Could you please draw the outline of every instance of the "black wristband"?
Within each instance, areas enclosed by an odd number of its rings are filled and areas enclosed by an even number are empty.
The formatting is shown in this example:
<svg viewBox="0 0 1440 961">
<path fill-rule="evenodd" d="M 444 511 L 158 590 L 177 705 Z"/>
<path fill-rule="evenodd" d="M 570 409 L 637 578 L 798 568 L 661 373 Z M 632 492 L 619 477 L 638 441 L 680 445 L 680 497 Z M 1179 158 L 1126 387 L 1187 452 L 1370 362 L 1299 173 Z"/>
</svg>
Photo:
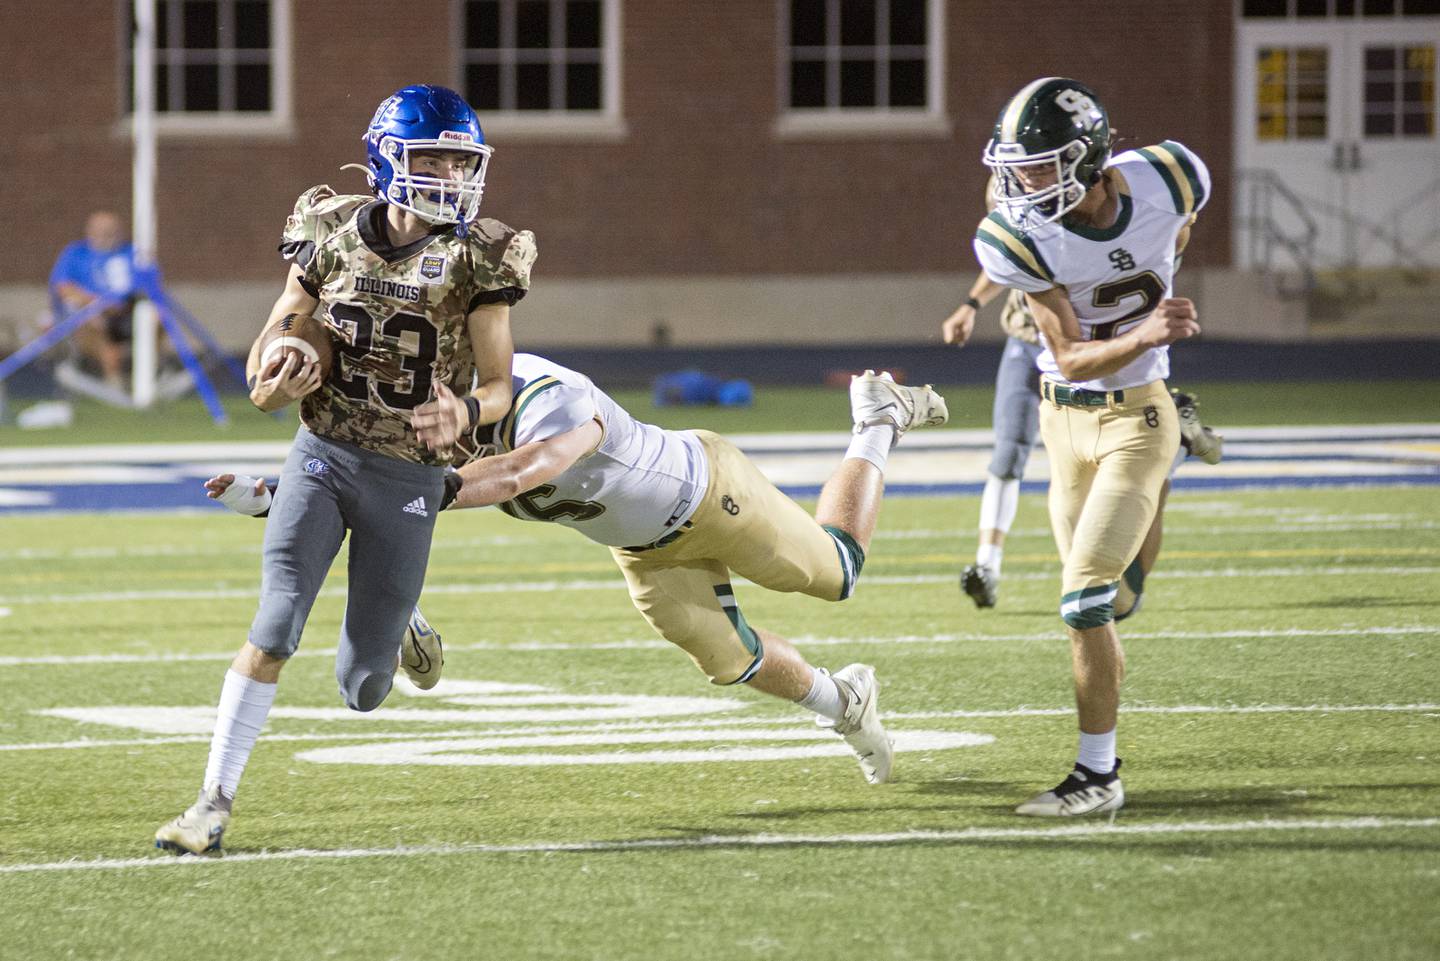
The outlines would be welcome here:
<svg viewBox="0 0 1440 961">
<path fill-rule="evenodd" d="M 449 508 L 456 498 L 463 485 L 463 479 L 456 472 L 447 472 L 444 477 L 444 490 L 439 510 L 443 511 Z"/>
<path fill-rule="evenodd" d="M 970 296 L 965 300 L 965 305 L 970 307 L 978 311 L 982 306 L 979 300 L 975 296 Z"/>
<path fill-rule="evenodd" d="M 481 410 L 481 405 L 480 400 L 472 395 L 467 395 L 464 400 L 468 416 L 468 427 L 474 427 L 479 421 Z"/>
</svg>

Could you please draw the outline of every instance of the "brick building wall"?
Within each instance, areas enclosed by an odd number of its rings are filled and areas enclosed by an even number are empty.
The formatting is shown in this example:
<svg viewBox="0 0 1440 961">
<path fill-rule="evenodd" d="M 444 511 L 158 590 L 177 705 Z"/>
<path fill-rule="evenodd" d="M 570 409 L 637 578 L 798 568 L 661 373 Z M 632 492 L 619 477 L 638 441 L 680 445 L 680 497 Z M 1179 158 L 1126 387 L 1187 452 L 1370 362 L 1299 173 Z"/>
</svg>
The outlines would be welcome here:
<svg viewBox="0 0 1440 961">
<path fill-rule="evenodd" d="M 778 36 L 776 0 L 623 0 L 623 116 L 629 135 L 612 144 L 498 138 L 485 211 L 540 235 L 542 275 L 560 277 L 943 272 L 972 270 L 968 245 L 986 172 L 977 161 L 995 112 L 1009 94 L 1038 74 L 1082 77 L 1101 93 L 1129 144 L 1181 138 L 1210 160 L 1219 200 L 1207 212 L 1186 262 L 1215 265 L 1229 262 L 1227 187 L 1231 153 L 1232 15 L 1228 5 L 1158 0 L 1055 5 L 1037 0 L 947 0 L 946 112 L 952 125 L 948 136 L 782 139 L 776 136 Z M 376 102 L 407 81 L 458 83 L 451 0 L 411 0 L 401 23 L 393 5 L 373 0 L 304 0 L 293 5 L 295 136 L 164 138 L 159 151 L 160 259 L 170 277 L 182 281 L 279 279 L 273 242 L 295 194 L 315 181 L 360 190 L 360 175 L 336 169 L 361 157 L 359 135 Z M 78 234 L 85 213 L 100 206 L 129 210 L 130 142 L 118 131 L 121 67 L 117 21 L 125 8 L 109 0 L 5 5 L 0 17 L 0 88 L 12 92 L 11 161 L 45 183 L 33 189 L 7 177 L 3 199 L 11 235 L 26 238 L 7 259 L 8 284 L 43 278 L 58 248 Z"/>
</svg>

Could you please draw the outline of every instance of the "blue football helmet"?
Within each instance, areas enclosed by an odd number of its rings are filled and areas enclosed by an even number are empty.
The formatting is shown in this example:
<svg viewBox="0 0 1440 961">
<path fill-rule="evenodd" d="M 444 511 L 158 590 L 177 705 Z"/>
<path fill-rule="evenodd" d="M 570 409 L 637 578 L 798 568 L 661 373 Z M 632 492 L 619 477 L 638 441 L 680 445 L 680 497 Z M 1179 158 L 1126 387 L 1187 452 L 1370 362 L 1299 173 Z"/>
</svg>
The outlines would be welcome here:
<svg viewBox="0 0 1440 961">
<path fill-rule="evenodd" d="M 364 135 L 368 158 L 366 172 L 372 192 L 381 199 L 432 223 L 467 225 L 477 216 L 492 147 L 487 145 L 476 113 L 458 93 L 445 87 L 425 84 L 403 87 L 379 105 Z M 463 179 L 454 180 L 411 173 L 412 155 L 424 151 L 448 151 L 474 155 Z"/>
</svg>

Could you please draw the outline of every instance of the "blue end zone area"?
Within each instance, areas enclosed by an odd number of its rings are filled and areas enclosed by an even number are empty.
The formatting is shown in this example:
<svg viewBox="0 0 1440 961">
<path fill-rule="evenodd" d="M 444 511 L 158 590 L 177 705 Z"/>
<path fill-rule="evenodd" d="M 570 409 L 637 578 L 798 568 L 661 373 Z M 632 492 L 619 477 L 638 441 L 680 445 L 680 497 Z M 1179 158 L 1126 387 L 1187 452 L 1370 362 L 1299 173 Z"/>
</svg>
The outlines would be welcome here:
<svg viewBox="0 0 1440 961">
<path fill-rule="evenodd" d="M 120 485 L 90 484 L 36 486 L 5 486 L 0 489 L 0 513 L 151 511 L 173 512 L 183 510 L 226 510 L 221 505 L 208 499 L 199 481 L 188 479 L 164 483 L 126 484 Z M 22 499 L 35 501 L 29 504 L 12 502 Z"/>
<path fill-rule="evenodd" d="M 1004 342 L 974 342 L 962 350 L 940 348 L 938 343 L 823 345 L 769 345 L 734 347 L 546 347 L 541 351 L 547 358 L 584 373 L 607 388 L 650 387 L 656 374 L 696 368 L 724 378 L 743 378 L 755 384 L 803 385 L 824 383 L 833 371 L 858 371 L 866 368 L 904 370 L 910 383 L 987 385 L 993 383 Z M 1170 383 L 1182 384 L 1188 381 L 1275 382 L 1306 380 L 1365 381 L 1432 378 L 1440 366 L 1440 339 L 1291 343 L 1201 340 L 1186 342 L 1182 350 L 1172 351 Z M 50 397 L 56 388 L 46 372 L 33 365 L 18 372 L 4 384 L 12 397 Z M 222 391 L 239 389 L 227 378 L 217 385 Z"/>
</svg>

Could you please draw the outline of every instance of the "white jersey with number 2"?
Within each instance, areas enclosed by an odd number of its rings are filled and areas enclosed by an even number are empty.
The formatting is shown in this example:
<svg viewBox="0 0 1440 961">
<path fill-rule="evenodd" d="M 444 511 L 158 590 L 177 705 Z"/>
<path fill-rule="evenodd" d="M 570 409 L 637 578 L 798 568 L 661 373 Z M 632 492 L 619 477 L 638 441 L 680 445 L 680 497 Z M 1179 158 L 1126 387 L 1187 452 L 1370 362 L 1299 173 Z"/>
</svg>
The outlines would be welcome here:
<svg viewBox="0 0 1440 961">
<path fill-rule="evenodd" d="M 976 255 L 988 276 L 997 283 L 1033 293 L 1063 287 L 1076 314 L 1084 340 L 1110 339 L 1140 323 L 1172 292 L 1177 237 L 1208 199 L 1211 184 L 1208 170 L 1197 155 L 1176 141 L 1119 153 L 1105 169 L 1116 171 L 1121 178 L 1118 215 L 1113 226 L 1104 229 L 1056 222 L 1023 233 L 997 211 L 981 222 L 974 241 Z M 1078 388 L 1109 391 L 1142 385 L 1169 376 L 1168 346 L 1149 349 L 1119 371 L 1104 377 L 1073 384 Z M 1042 351 L 1036 362 L 1042 373 L 1066 383 L 1041 332 Z"/>
</svg>

